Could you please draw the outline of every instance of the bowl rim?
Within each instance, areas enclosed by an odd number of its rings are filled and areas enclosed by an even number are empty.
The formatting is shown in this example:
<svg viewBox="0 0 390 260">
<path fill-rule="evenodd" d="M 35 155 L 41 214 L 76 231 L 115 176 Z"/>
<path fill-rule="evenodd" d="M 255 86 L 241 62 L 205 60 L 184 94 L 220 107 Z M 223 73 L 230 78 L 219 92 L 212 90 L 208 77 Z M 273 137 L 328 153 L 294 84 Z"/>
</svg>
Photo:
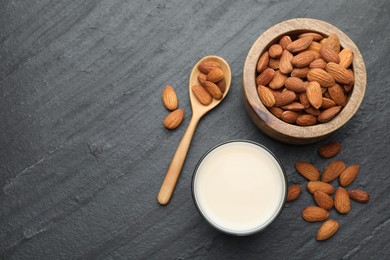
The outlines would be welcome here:
<svg viewBox="0 0 390 260">
<path fill-rule="evenodd" d="M 192 199 L 195 206 L 198 212 L 202 217 L 210 226 L 219 231 L 225 234 L 237 236 L 246 236 L 255 234 L 267 228 L 279 217 L 282 212 L 287 201 L 288 189 L 288 177 L 285 169 L 282 163 L 274 153 L 270 149 L 263 145 L 254 141 L 243 139 L 233 139 L 218 144 L 214 146 L 204 153 L 197 163 L 194 169 L 191 181 L 191 189 Z M 256 228 L 245 233 L 234 232 L 222 229 L 210 221 L 205 215 L 200 208 L 197 201 L 195 194 L 195 180 L 199 167 L 203 161 L 207 156 L 209 154 L 217 148 L 224 145 L 232 143 L 236 143 L 242 142 L 252 144 L 259 147 L 263 149 L 271 155 L 276 161 L 281 169 L 284 180 L 285 187 L 284 192 L 285 193 L 280 207 L 276 213 L 270 221 L 264 226 L 260 228 Z"/>
<path fill-rule="evenodd" d="M 335 131 L 341 127 L 351 119 L 358 109 L 363 99 L 366 86 L 366 70 L 363 58 L 358 48 L 355 44 L 346 34 L 336 27 L 324 21 L 308 18 L 296 18 L 287 20 L 272 26 L 259 36 L 251 47 L 246 58 L 243 71 L 243 93 L 249 104 L 259 118 L 270 128 L 284 135 L 301 139 L 309 139 L 327 135 Z M 317 32 L 323 35 L 328 35 L 334 32 L 339 37 L 341 46 L 352 50 L 354 54 L 353 63 L 352 63 L 355 79 L 354 87 L 347 104 L 336 117 L 328 122 L 314 125 L 315 126 L 299 126 L 290 124 L 283 121 L 272 114 L 263 104 L 258 96 L 256 82 L 255 83 L 257 61 L 268 46 L 269 46 L 282 36 L 300 31 L 308 31 Z"/>
</svg>

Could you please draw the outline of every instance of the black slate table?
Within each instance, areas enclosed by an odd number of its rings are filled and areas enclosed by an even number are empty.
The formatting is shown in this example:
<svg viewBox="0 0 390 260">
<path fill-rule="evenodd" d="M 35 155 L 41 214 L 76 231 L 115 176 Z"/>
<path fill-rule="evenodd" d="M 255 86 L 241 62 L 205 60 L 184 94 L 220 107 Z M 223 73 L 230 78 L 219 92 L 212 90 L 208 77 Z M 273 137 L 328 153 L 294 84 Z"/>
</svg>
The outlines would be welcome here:
<svg viewBox="0 0 390 260">
<path fill-rule="evenodd" d="M 389 77 L 390 1 L 213 1 L 107 1 L 95 0 L 73 1 L 47 0 L 31 1 L 5 0 L 0 2 L 0 202 L 0 251 L 3 259 L 100 259 L 104 258 L 151 259 L 360 259 L 385 259 L 390 257 L 390 206 L 389 187 L 390 149 L 389 120 L 390 96 Z M 328 21 L 350 36 L 361 50 L 366 63 L 368 79 L 365 99 L 354 118 L 331 137 L 317 144 L 298 146 L 284 144 L 268 138 L 254 126 L 244 111 L 241 92 L 243 64 L 249 49 L 259 35 L 274 24 L 294 17 L 308 17 Z M 190 187 L 192 173 L 197 162 L 204 152 L 213 146 L 229 139 L 248 139 L 264 144 L 280 158 L 286 169 L 290 183 L 305 184 L 304 179 L 295 172 L 293 162 L 307 159 L 323 169 L 329 161 L 320 158 L 315 152 L 320 145 L 332 140 L 340 140 L 344 148 L 338 157 L 348 164 L 357 163 L 361 165 L 360 175 L 351 188 L 365 189 L 372 195 L 368 205 L 353 203 L 351 212 L 344 216 L 331 211 L 331 217 L 339 220 L 341 226 L 337 235 L 325 242 L 315 241 L 315 233 L 320 224 L 305 223 L 300 216 L 301 209 L 314 202 L 305 189 L 300 200 L 287 205 L 278 219 L 265 231 L 249 237 L 234 237 L 222 234 L 211 228 L 200 216 L 193 205 Z M 200 122 L 173 198 L 167 207 L 157 205 L 156 196 L 172 156 L 191 116 L 187 82 L 192 67 L 199 58 L 212 54 L 220 55 L 230 63 L 233 73 L 232 88 L 223 103 Z M 161 102 L 161 91 L 166 84 L 174 86 L 186 115 L 184 123 L 175 131 L 167 131 L 161 123 L 167 113 Z"/>
</svg>

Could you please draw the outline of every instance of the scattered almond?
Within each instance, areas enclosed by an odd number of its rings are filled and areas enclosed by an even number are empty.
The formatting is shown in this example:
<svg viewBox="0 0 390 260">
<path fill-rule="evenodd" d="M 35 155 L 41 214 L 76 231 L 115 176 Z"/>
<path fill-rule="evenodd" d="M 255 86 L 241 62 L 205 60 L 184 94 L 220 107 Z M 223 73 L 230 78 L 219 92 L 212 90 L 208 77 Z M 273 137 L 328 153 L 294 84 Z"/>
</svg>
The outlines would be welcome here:
<svg viewBox="0 0 390 260">
<path fill-rule="evenodd" d="M 169 110 L 173 110 L 177 109 L 178 105 L 178 99 L 176 94 L 172 86 L 168 85 L 164 88 L 164 89 L 162 93 L 162 100 L 165 107 Z"/>
<path fill-rule="evenodd" d="M 184 118 L 184 110 L 180 109 L 178 109 L 165 116 L 167 117 L 163 120 L 163 124 L 166 128 L 171 130 L 177 128 L 182 122 Z"/>
<path fill-rule="evenodd" d="M 318 206 L 326 210 L 329 210 L 334 207 L 332 206 L 334 205 L 333 200 L 330 196 L 322 191 L 318 190 L 313 193 L 314 199 Z"/>
<path fill-rule="evenodd" d="M 305 221 L 312 222 L 317 222 L 322 221 L 328 218 L 329 217 L 329 213 L 325 209 L 318 207 L 312 206 L 310 206 L 303 209 L 302 214 L 302 216 Z"/>
<path fill-rule="evenodd" d="M 301 189 L 300 185 L 292 185 L 288 188 L 287 197 L 287 202 L 293 201 L 299 198 L 299 197 L 301 193 Z"/>
<path fill-rule="evenodd" d="M 318 169 L 312 164 L 307 162 L 296 162 L 295 165 L 296 170 L 304 177 L 309 180 L 311 181 L 315 181 L 319 179 L 320 175 L 320 173 Z"/>
<path fill-rule="evenodd" d="M 307 183 L 307 188 L 310 193 L 314 194 L 315 191 L 321 191 L 329 195 L 334 193 L 334 189 L 332 185 L 331 184 L 319 181 L 311 181 Z"/>
<path fill-rule="evenodd" d="M 344 188 L 340 187 L 339 187 L 335 193 L 334 200 L 334 205 L 337 211 L 342 214 L 345 214 L 349 212 L 351 208 L 350 207 L 350 200 L 349 196 L 347 192 Z"/>
<path fill-rule="evenodd" d="M 321 181 L 326 182 L 330 182 L 335 179 L 339 177 L 344 170 L 345 170 L 346 166 L 344 162 L 340 160 L 335 160 L 328 164 L 328 165 L 325 169 L 322 175 Z"/>
<path fill-rule="evenodd" d="M 363 203 L 367 203 L 368 202 L 370 197 L 368 193 L 364 191 L 360 190 L 351 190 L 349 191 L 348 192 L 349 198 L 357 202 Z"/>
<path fill-rule="evenodd" d="M 358 175 L 360 167 L 360 166 L 356 164 L 348 167 L 342 172 L 339 178 L 340 185 L 344 187 L 345 187 L 349 185 L 355 180 Z"/>
<path fill-rule="evenodd" d="M 327 240 L 328 239 L 334 235 L 338 230 L 339 228 L 339 224 L 336 220 L 330 219 L 326 221 L 320 226 L 320 227 L 317 232 L 317 237 L 315 238 L 319 241 Z"/>
<path fill-rule="evenodd" d="M 326 158 L 330 158 L 336 156 L 341 150 L 341 144 L 337 142 L 334 142 L 327 144 L 321 147 L 320 147 L 318 151 L 321 157 Z"/>
</svg>

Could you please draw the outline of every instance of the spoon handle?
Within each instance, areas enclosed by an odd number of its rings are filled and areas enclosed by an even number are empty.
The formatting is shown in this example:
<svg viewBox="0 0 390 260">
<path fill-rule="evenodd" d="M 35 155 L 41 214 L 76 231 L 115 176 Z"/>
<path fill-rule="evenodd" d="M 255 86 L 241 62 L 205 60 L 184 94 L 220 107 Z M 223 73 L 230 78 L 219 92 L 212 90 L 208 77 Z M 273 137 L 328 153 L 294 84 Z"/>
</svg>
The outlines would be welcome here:
<svg viewBox="0 0 390 260">
<path fill-rule="evenodd" d="M 164 205 L 168 204 L 173 193 L 182 168 L 187 155 L 188 150 L 191 143 L 192 138 L 200 118 L 192 116 L 191 120 L 187 129 L 177 149 L 169 167 L 161 187 L 157 199 L 160 205 Z"/>
</svg>

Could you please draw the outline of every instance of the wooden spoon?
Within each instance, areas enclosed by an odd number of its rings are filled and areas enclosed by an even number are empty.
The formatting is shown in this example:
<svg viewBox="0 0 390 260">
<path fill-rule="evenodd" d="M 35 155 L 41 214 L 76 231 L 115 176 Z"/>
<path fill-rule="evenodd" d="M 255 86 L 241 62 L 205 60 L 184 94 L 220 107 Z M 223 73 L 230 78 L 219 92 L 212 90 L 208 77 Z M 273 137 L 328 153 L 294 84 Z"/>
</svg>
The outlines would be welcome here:
<svg viewBox="0 0 390 260">
<path fill-rule="evenodd" d="M 159 192 L 157 199 L 160 205 L 167 205 L 173 193 L 188 151 L 194 133 L 199 120 L 208 112 L 218 105 L 224 98 L 230 89 L 231 79 L 231 71 L 227 62 L 222 58 L 218 56 L 206 56 L 196 63 L 191 73 L 189 81 L 189 92 L 192 110 L 192 117 L 188 127 L 177 149 L 169 167 Z M 198 66 L 200 63 L 207 60 L 208 61 L 213 61 L 219 63 L 223 71 L 226 84 L 226 89 L 221 100 L 214 99 L 209 105 L 205 106 L 198 101 L 191 90 L 192 86 L 199 83 L 197 78 L 199 73 Z"/>
</svg>

